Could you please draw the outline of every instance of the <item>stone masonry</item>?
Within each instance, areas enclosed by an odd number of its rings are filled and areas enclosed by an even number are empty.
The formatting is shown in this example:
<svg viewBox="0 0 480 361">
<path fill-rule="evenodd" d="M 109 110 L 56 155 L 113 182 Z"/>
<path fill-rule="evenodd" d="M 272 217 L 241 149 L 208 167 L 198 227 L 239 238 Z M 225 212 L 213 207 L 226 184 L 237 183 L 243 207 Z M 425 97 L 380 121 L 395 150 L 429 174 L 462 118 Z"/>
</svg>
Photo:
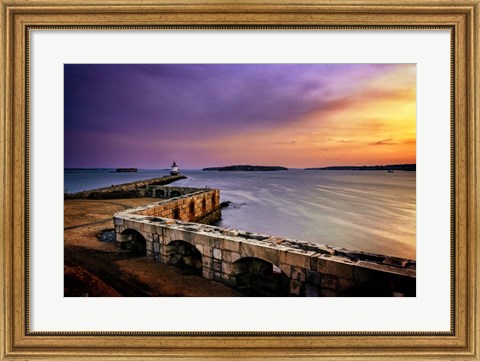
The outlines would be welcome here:
<svg viewBox="0 0 480 361">
<path fill-rule="evenodd" d="M 174 198 L 163 200 L 157 203 L 120 212 L 114 215 L 114 220 L 117 244 L 132 242 L 132 233 L 145 241 L 144 249 L 147 256 L 165 264 L 176 264 L 180 261 L 195 268 L 205 278 L 221 282 L 233 287 L 251 286 L 267 293 L 269 289 L 273 289 L 272 283 L 277 283 L 286 289 L 282 295 L 299 296 L 416 296 L 416 261 L 355 251 L 336 247 L 207 225 L 220 217 L 220 198 L 219 190 L 205 188 L 189 192 Z"/>
<path fill-rule="evenodd" d="M 203 223 L 208 224 L 220 218 L 220 194 L 219 190 L 206 188 L 204 189 L 180 188 L 176 187 L 160 187 L 156 186 L 156 191 L 161 188 L 168 199 L 137 209 L 136 214 L 168 218 L 190 222 Z M 177 196 L 170 198 L 172 194 Z"/>
<path fill-rule="evenodd" d="M 106 199 L 129 198 L 145 197 L 145 190 L 152 187 L 164 185 L 174 182 L 181 179 L 185 179 L 186 177 L 182 175 L 176 175 L 174 176 L 165 176 L 158 178 L 154 178 L 145 180 L 141 180 L 128 183 L 121 184 L 85 191 L 73 193 L 64 193 L 64 199 Z"/>
</svg>

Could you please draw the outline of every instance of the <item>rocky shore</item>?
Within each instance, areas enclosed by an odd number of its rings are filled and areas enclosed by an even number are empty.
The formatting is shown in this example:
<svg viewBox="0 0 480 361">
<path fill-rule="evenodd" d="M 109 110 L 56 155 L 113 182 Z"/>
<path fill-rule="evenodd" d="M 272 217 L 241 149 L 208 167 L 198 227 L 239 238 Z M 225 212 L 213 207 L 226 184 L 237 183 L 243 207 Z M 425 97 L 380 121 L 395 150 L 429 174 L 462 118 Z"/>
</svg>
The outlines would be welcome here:
<svg viewBox="0 0 480 361">
<path fill-rule="evenodd" d="M 155 178 L 127 183 L 91 190 L 74 193 L 64 193 L 64 199 L 107 199 L 130 198 L 137 198 L 143 196 L 141 193 L 141 189 L 151 185 L 165 185 L 181 179 L 185 179 L 186 177 L 182 175 L 177 175 L 173 176 L 166 176 L 159 178 Z"/>
</svg>

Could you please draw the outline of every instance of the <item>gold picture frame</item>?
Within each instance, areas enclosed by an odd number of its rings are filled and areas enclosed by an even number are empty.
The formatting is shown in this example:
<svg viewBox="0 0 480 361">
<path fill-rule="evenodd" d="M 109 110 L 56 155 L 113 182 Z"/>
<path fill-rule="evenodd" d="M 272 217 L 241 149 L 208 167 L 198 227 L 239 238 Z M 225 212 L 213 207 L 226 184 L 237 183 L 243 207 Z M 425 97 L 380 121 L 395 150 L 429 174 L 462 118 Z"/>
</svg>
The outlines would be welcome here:
<svg viewBox="0 0 480 361">
<path fill-rule="evenodd" d="M 177 0 L 171 2 L 122 0 L 0 0 L 2 17 L 0 66 L 2 71 L 2 95 L 0 99 L 1 172 L 0 193 L 2 227 L 0 245 L 2 272 L 0 279 L 1 293 L 0 359 L 103 359 L 108 360 L 173 358 L 192 359 L 261 358 L 284 359 L 350 359 L 361 360 L 384 359 L 476 359 L 480 359 L 480 324 L 478 314 L 479 285 L 478 226 L 479 184 L 477 178 L 479 166 L 479 35 L 479 0 L 454 2 L 433 0 L 404 1 L 380 0 L 361 0 L 353 2 L 346 0 L 303 0 L 296 2 L 278 0 L 227 2 L 207 0 L 201 2 Z M 143 332 L 74 333 L 50 332 L 35 333 L 29 330 L 28 288 L 29 226 L 29 104 L 28 49 L 29 29 L 50 28 L 153 28 L 159 26 L 181 28 L 197 27 L 208 28 L 241 28 L 246 26 L 259 28 L 292 27 L 368 28 L 449 29 L 452 35 L 452 96 L 451 113 L 454 130 L 452 140 L 452 196 L 454 200 L 452 243 L 452 315 L 450 332 L 338 332 L 334 333 L 202 332 L 153 333 Z"/>
</svg>

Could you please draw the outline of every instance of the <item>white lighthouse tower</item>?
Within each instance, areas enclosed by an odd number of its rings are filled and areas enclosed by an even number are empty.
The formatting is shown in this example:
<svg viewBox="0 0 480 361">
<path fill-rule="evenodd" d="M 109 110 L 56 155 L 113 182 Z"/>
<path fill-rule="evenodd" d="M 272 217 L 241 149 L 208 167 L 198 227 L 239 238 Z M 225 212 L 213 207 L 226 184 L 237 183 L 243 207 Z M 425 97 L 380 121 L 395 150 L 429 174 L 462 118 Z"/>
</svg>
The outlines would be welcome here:
<svg viewBox="0 0 480 361">
<path fill-rule="evenodd" d="M 173 163 L 171 167 L 170 174 L 173 175 L 178 175 L 179 173 L 178 167 L 177 166 L 174 160 Z"/>
</svg>

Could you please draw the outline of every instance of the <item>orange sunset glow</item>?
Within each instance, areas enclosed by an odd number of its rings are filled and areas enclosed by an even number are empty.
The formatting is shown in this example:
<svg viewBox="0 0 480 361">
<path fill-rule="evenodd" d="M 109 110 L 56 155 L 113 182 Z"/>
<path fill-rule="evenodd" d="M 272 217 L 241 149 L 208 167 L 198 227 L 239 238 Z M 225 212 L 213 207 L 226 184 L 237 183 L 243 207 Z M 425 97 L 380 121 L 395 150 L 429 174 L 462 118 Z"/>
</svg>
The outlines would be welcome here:
<svg viewBox="0 0 480 361">
<path fill-rule="evenodd" d="M 223 156 L 236 164 L 247 164 L 254 159 L 260 164 L 285 164 L 298 167 L 341 165 L 365 165 L 407 163 L 416 163 L 416 119 L 415 66 L 410 66 L 392 74 L 382 74 L 363 86 L 363 90 L 359 91 L 327 108 L 322 108 L 281 127 L 258 130 L 254 129 L 240 134 L 234 134 L 226 138 L 211 142 L 208 146 L 212 149 L 222 149 Z"/>
</svg>

